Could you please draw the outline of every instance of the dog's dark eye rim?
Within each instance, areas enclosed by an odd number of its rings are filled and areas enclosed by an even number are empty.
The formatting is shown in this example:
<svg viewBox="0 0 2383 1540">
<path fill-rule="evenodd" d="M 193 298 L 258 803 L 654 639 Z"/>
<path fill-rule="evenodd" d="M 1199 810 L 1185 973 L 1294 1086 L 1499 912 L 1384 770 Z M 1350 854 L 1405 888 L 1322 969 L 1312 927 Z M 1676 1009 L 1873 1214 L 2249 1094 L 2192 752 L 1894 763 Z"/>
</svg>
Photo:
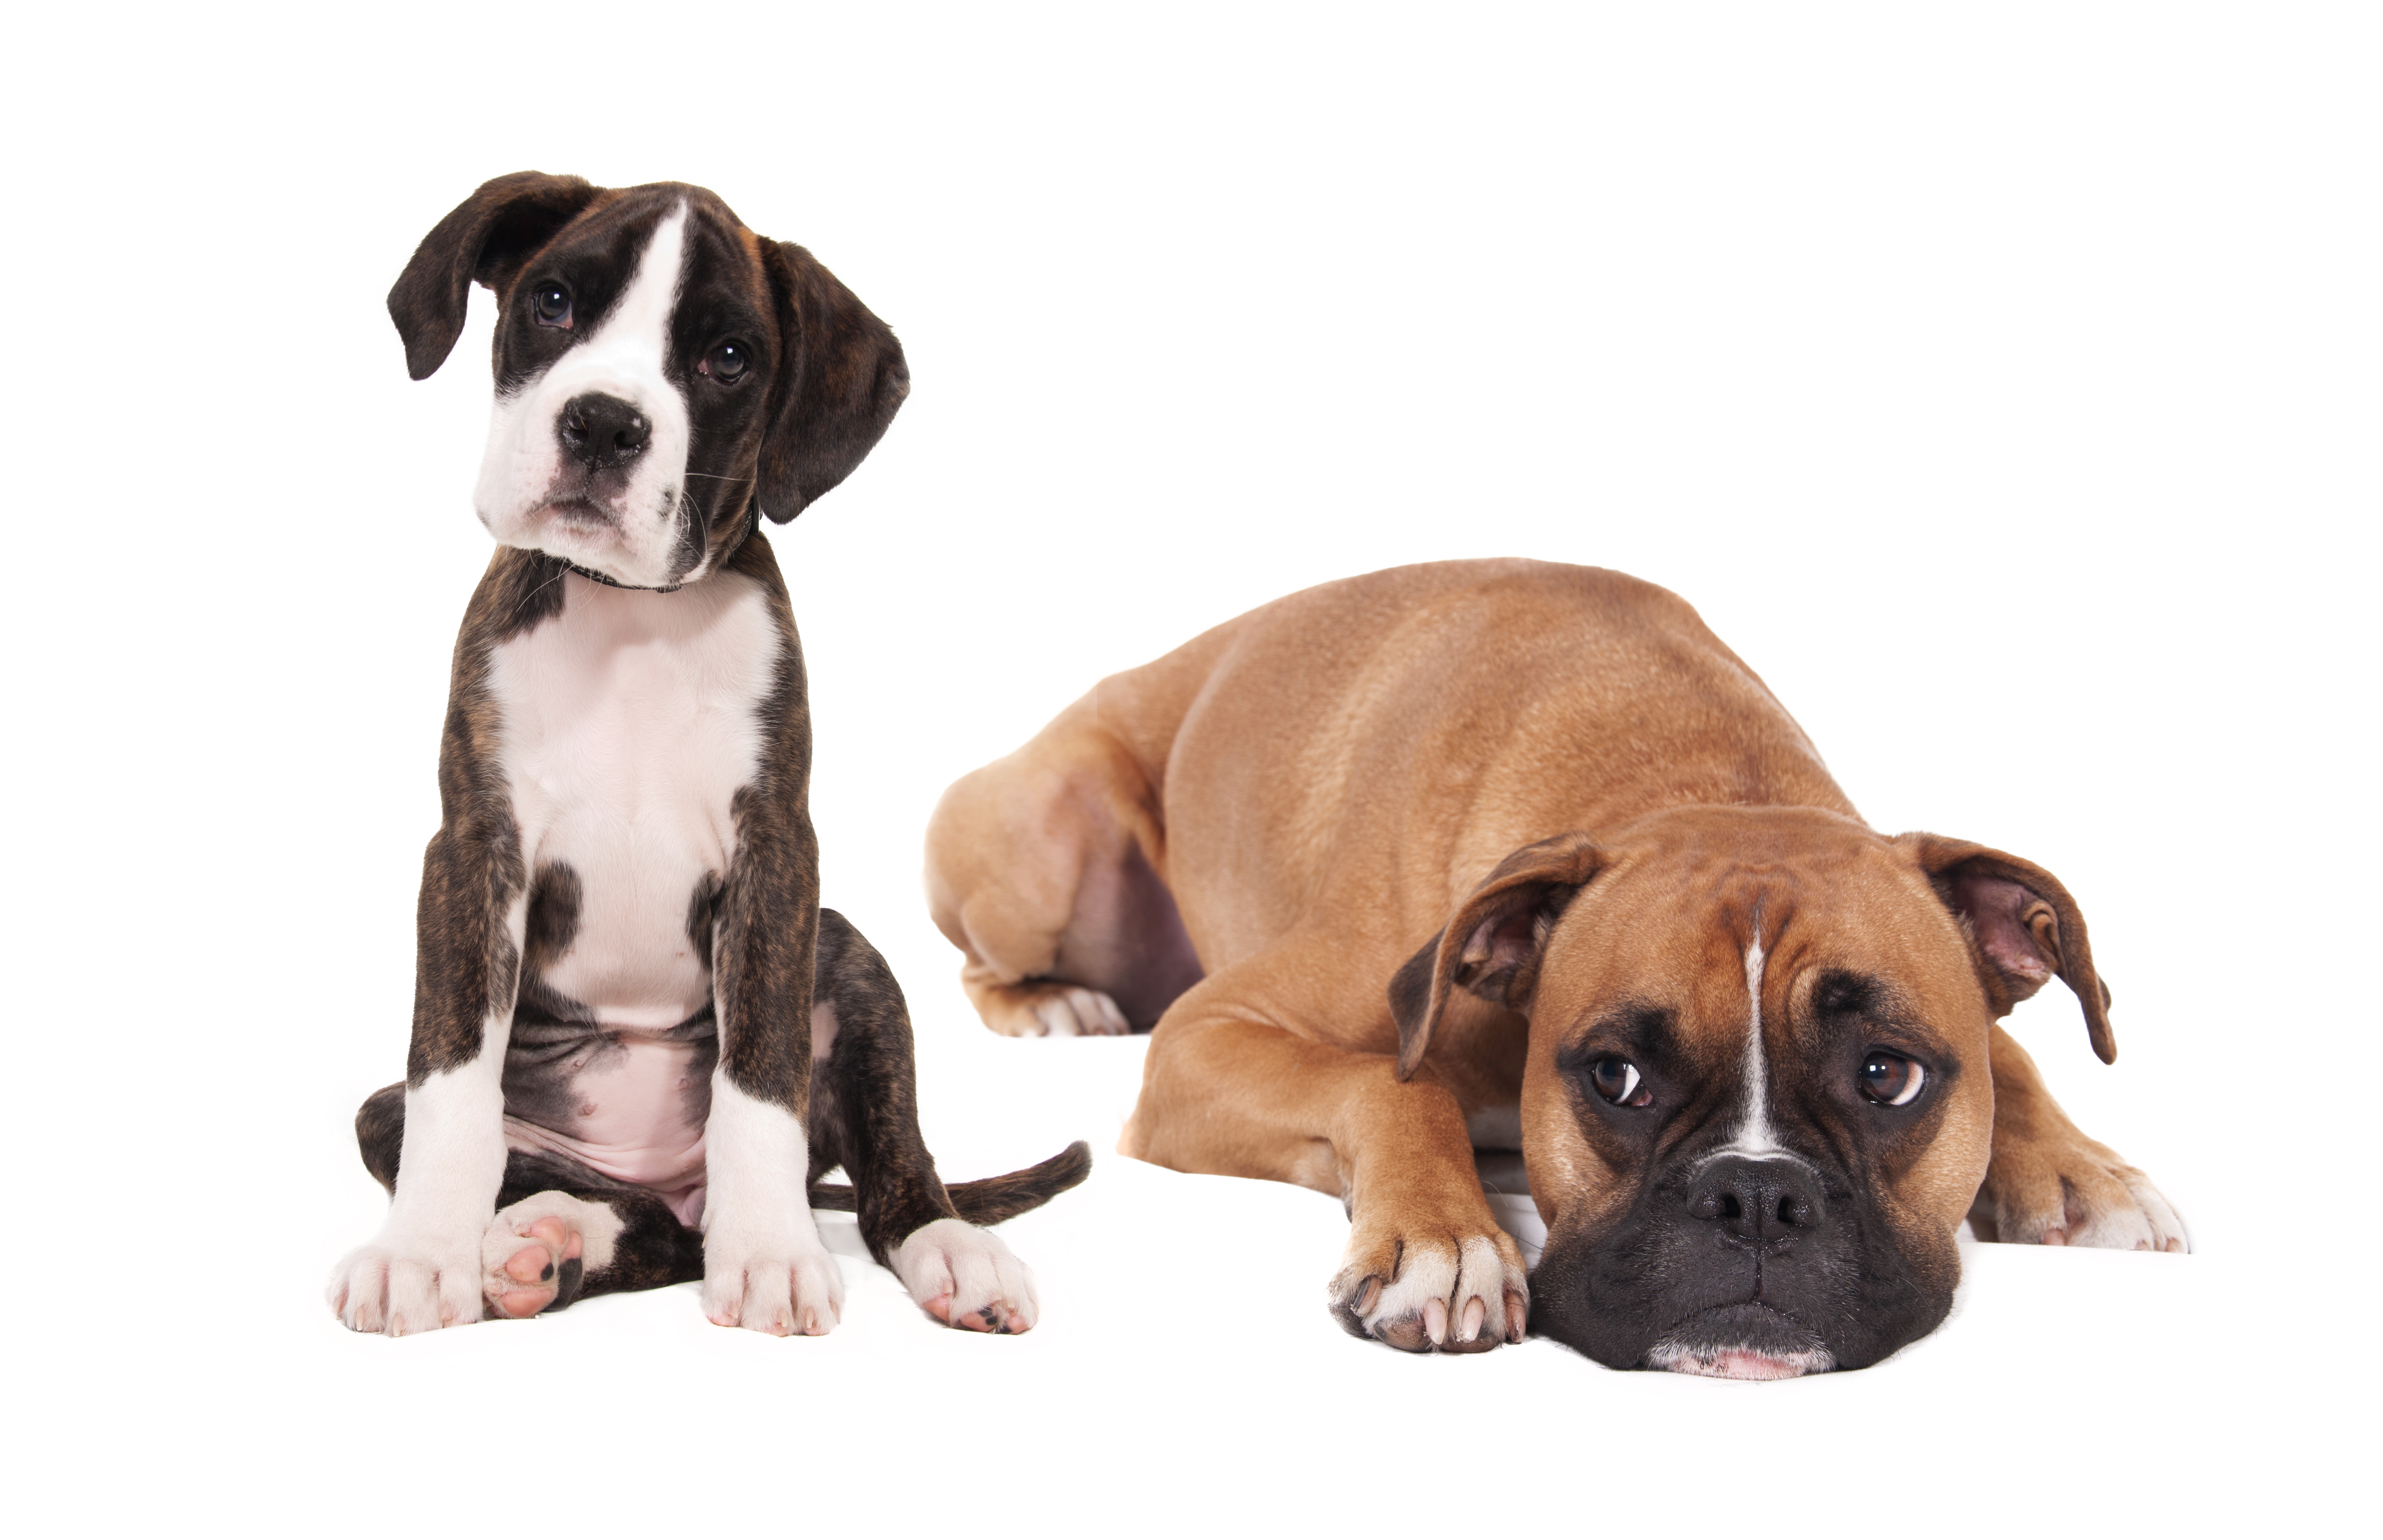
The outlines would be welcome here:
<svg viewBox="0 0 2383 1540">
<path fill-rule="evenodd" d="M 1586 1066 L 1583 1078 L 1599 1099 L 1615 1107 L 1638 1108 L 1651 1104 L 1653 1091 L 1636 1065 L 1620 1054 L 1599 1055 Z"/>
<path fill-rule="evenodd" d="M 531 294 L 533 314 L 538 324 L 550 326 L 568 327 L 572 322 L 573 299 L 570 290 L 558 281 L 547 280 L 535 285 Z"/>
<path fill-rule="evenodd" d="M 1888 1048 L 1874 1046 L 1865 1051 L 1857 1076 L 1857 1085 L 1863 1098 L 1877 1105 L 1891 1108 L 1906 1108 L 1917 1101 L 1932 1078 L 1925 1065 L 1909 1055 Z"/>
<path fill-rule="evenodd" d="M 739 339 L 730 339 L 716 344 L 704 357 L 698 366 L 701 372 L 723 384 L 734 384 L 750 371 L 752 350 Z"/>
</svg>

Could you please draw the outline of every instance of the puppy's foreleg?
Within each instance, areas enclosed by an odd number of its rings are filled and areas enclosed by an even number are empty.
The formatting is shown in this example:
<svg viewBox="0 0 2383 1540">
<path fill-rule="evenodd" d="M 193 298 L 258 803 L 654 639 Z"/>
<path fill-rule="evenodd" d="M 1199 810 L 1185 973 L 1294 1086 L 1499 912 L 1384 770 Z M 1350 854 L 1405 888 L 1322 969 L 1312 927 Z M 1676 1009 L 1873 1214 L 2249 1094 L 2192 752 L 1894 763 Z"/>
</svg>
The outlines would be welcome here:
<svg viewBox="0 0 2383 1540">
<path fill-rule="evenodd" d="M 838 1322 L 843 1298 L 842 1275 L 821 1242 L 807 1199 L 808 1142 L 805 1125 L 811 1066 L 809 1026 L 817 932 L 816 844 L 797 782 L 775 803 L 758 795 L 739 808 L 738 845 L 721 897 L 713 941 L 715 1004 L 721 1044 L 706 1131 L 708 1191 L 704 1217 L 704 1309 L 711 1322 L 779 1335 L 823 1335 Z"/>
<path fill-rule="evenodd" d="M 526 914 L 526 893 L 516 881 L 509 893 L 500 874 L 519 868 L 517 844 L 510 864 L 467 845 L 452 830 L 443 830 L 431 847 L 421 904 L 416 1005 L 404 1101 L 404 1121 L 391 1205 L 379 1234 L 338 1263 L 326 1292 L 332 1308 L 351 1328 L 397 1336 L 475 1321 L 482 1315 L 481 1238 L 492 1215 L 506 1166 L 501 1073 L 514 1003 Z"/>
</svg>

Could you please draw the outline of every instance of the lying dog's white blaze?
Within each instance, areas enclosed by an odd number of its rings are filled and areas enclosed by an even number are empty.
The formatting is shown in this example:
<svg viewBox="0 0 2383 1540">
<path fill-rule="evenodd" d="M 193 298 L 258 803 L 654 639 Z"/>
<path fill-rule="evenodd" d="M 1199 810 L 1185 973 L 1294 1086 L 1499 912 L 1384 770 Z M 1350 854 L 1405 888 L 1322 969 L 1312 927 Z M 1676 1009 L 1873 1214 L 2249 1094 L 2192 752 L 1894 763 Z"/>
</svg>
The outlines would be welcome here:
<svg viewBox="0 0 2383 1540">
<path fill-rule="evenodd" d="M 1743 1060 L 1746 1103 L 1730 1141 L 1709 1153 L 1698 1165 L 1728 1155 L 1809 1164 L 1780 1143 L 1770 1115 L 1770 1085 L 1763 1035 L 1762 992 L 1766 963 L 1757 915 L 1755 935 L 1745 952 L 1744 967 L 1749 1004 L 1747 1044 Z M 1710 1377 L 1756 1380 L 1790 1378 L 1834 1368 L 1834 1355 L 1824 1347 L 1780 1353 L 1741 1346 L 1718 1346 L 1696 1342 L 1692 1332 L 1666 1337 L 1648 1350 L 1647 1367 Z"/>
<path fill-rule="evenodd" d="M 471 1063 L 432 1074 L 407 1090 L 397 1191 L 378 1234 L 339 1262 L 326 1292 L 343 1322 L 352 1329 L 402 1335 L 475 1321 L 482 1313 L 481 1238 L 500 1188 L 507 1158 L 500 1074 L 509 1036 L 512 1001 L 484 1022 L 481 1051 Z M 522 932 L 526 900 L 517 900 L 511 918 L 517 948 Z"/>
<path fill-rule="evenodd" d="M 504 1135 L 514 1149 L 558 1152 L 613 1178 L 657 1190 L 691 1225 L 705 1204 L 706 1144 L 696 1044 L 667 1035 L 711 1001 L 712 975 L 687 928 L 692 897 L 706 880 L 725 877 L 735 856 L 732 800 L 759 771 L 761 704 L 773 684 L 783 644 L 759 585 L 729 573 L 668 596 L 607 587 L 570 574 L 562 613 L 494 649 L 488 679 L 505 722 L 501 757 L 528 872 L 566 865 L 577 879 L 580 899 L 574 939 L 542 976 L 545 986 L 584 1006 L 620 1048 L 573 1083 L 581 1103 L 562 1128 L 507 1117 Z"/>
<path fill-rule="evenodd" d="M 496 400 L 475 504 L 484 524 L 501 545 L 546 552 L 636 587 L 663 587 L 701 574 L 673 570 L 682 550 L 683 491 L 691 435 L 688 403 L 667 374 L 671 323 L 685 262 L 686 205 L 683 203 L 661 220 L 639 256 L 633 277 L 589 333 L 542 373 Z M 617 491 L 609 496 L 590 492 L 585 470 L 563 454 L 556 428 L 566 403 L 590 392 L 617 397 L 643 413 L 651 434 Z M 589 495 L 608 518 L 568 517 L 554 502 Z"/>
<path fill-rule="evenodd" d="M 714 1072 L 707 1137 L 710 1192 L 702 1215 L 706 1270 L 702 1297 L 707 1316 L 717 1324 L 785 1334 L 821 1335 L 837 1324 L 843 1301 L 843 1275 L 819 1238 L 805 1186 L 808 1154 L 807 1135 L 799 1120 L 784 1108 L 755 1098 L 735 1086 L 723 1066 Z"/>
<path fill-rule="evenodd" d="M 1739 1125 L 1728 1144 L 1716 1153 L 1764 1157 L 1785 1154 L 1778 1143 L 1769 1115 L 1769 1078 L 1764 1047 L 1761 998 L 1766 957 L 1759 939 L 1758 916 L 1758 932 L 1745 953 L 1745 974 L 1749 1000 L 1749 1016 L 1744 1066 L 1746 1103 Z"/>
</svg>

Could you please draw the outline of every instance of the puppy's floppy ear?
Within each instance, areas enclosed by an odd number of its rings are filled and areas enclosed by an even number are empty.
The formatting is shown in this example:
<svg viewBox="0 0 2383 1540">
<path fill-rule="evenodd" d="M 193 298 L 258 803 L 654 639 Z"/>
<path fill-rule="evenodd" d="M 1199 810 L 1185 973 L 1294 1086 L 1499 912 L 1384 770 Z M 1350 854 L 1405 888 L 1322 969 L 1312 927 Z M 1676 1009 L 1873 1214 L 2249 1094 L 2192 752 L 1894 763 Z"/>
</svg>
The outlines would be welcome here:
<svg viewBox="0 0 2383 1540">
<path fill-rule="evenodd" d="M 1895 843 L 1912 853 L 1946 906 L 1966 922 L 1980 979 L 1997 1019 L 2032 994 L 2056 972 L 2068 985 L 2080 1004 L 2093 1051 L 2105 1064 L 2115 1062 L 2115 1039 L 2107 1015 L 2112 993 L 2094 969 L 2083 915 L 2063 884 L 2048 871 L 2019 857 L 1969 842 L 1917 832 L 1901 835 Z"/>
<path fill-rule="evenodd" d="M 469 289 L 475 279 L 500 294 L 523 264 L 594 200 L 601 191 L 579 178 L 523 171 L 488 180 L 434 227 L 422 241 L 388 297 L 389 310 L 405 346 L 410 375 L 415 380 L 426 378 L 439 367 L 459 338 L 467 312 Z"/>
<path fill-rule="evenodd" d="M 801 246 L 763 240 L 759 249 L 778 313 L 780 344 L 772 415 L 761 447 L 757 496 L 770 520 L 784 524 L 849 475 L 879 440 L 909 391 L 909 377 L 901 346 L 892 330 Z"/>
<path fill-rule="evenodd" d="M 1582 887 L 1607 863 L 1604 852 L 1585 834 L 1574 832 L 1525 845 L 1501 861 L 1456 911 L 1446 927 L 1399 969 L 1389 984 L 1389 1002 L 1399 1030 L 1398 1078 L 1408 1079 L 1420 1066 L 1453 987 L 1459 986 L 1495 1004 L 1518 1010 L 1529 1004 L 1546 942 L 1556 919 Z"/>
</svg>

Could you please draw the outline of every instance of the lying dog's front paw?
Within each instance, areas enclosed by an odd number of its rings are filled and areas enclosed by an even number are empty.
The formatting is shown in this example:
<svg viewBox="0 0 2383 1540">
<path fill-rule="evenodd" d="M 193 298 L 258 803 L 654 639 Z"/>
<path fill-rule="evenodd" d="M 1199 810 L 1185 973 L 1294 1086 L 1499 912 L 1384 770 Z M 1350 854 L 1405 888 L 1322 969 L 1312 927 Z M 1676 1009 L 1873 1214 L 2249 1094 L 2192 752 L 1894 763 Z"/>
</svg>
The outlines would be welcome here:
<svg viewBox="0 0 2383 1540">
<path fill-rule="evenodd" d="M 1031 1270 L 1019 1262 L 998 1237 L 957 1219 L 945 1218 L 923 1226 L 902 1243 L 891 1258 L 891 1267 L 920 1306 L 938 1320 L 960 1329 L 1017 1335 L 1031 1329 L 1039 1316 L 1039 1301 Z"/>
<path fill-rule="evenodd" d="M 448 1241 L 386 1232 L 348 1254 L 334 1269 L 325 1293 L 333 1311 L 352 1330 L 401 1336 L 478 1321 L 482 1313 L 480 1250 L 471 1237 Z"/>
<path fill-rule="evenodd" d="M 1403 1233 L 1362 1226 L 1352 1234 L 1344 1264 L 1328 1287 L 1331 1311 L 1346 1330 L 1408 1351 L 1476 1352 L 1524 1339 L 1528 1312 L 1527 1273 L 1514 1241 L 1493 1226 L 1469 1236 Z"/>
<path fill-rule="evenodd" d="M 1050 980 L 1027 980 L 1014 985 L 987 986 L 979 996 L 980 1012 L 989 1027 L 1001 1035 L 1061 1037 L 1128 1035 L 1131 1029 L 1120 1008 L 1107 993 L 1086 987 Z"/>
<path fill-rule="evenodd" d="M 725 1241 L 716 1235 L 707 1238 L 702 1299 L 706 1316 L 717 1325 L 743 1327 L 773 1335 L 823 1336 L 838 1323 L 844 1296 L 841 1272 L 816 1238 L 787 1237 L 774 1241 Z"/>
<path fill-rule="evenodd" d="M 2189 1251 L 2187 1231 L 2171 1205 L 2142 1172 L 2125 1164 L 2110 1149 L 2079 1136 L 2071 1140 L 1997 1149 L 1970 1218 L 1982 1238 L 2009 1242 L 2162 1251 Z"/>
</svg>

